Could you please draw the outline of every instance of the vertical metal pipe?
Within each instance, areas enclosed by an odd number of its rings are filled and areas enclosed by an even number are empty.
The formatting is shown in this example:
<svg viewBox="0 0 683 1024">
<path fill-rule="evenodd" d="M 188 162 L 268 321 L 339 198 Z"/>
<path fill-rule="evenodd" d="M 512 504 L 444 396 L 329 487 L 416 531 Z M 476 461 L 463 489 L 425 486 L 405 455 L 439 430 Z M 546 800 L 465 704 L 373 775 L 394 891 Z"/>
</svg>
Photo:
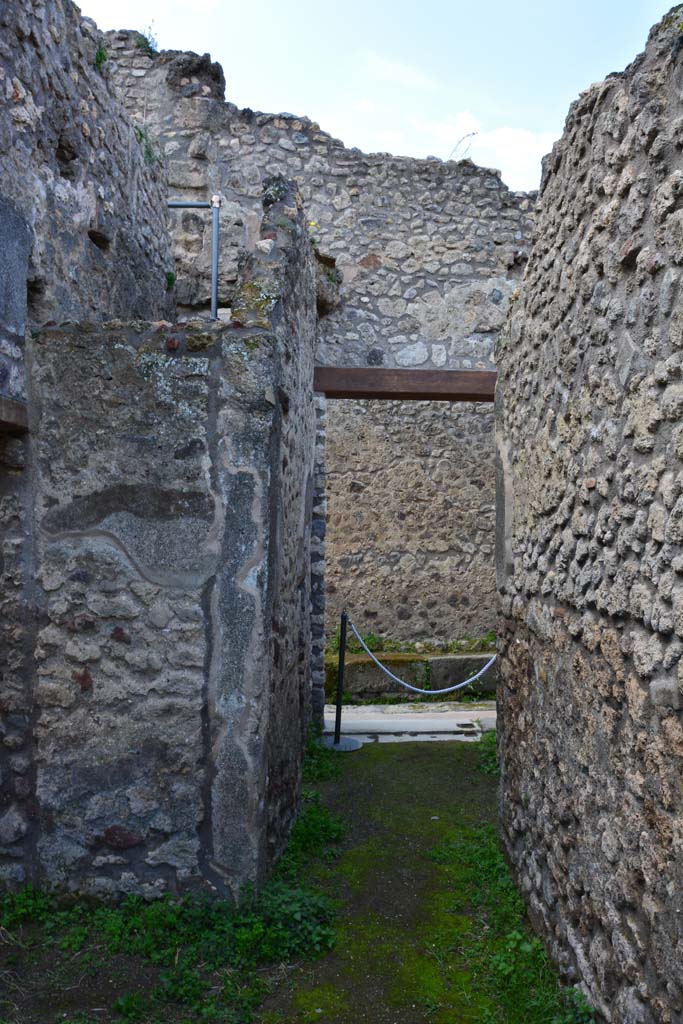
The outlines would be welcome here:
<svg viewBox="0 0 683 1024">
<path fill-rule="evenodd" d="M 221 197 L 215 194 L 212 198 L 212 268 L 211 295 L 211 318 L 215 320 L 218 319 L 218 274 L 219 252 L 219 218 L 221 202 Z"/>
<path fill-rule="evenodd" d="M 345 609 L 341 616 L 340 641 L 339 654 L 335 721 L 334 744 L 338 745 L 340 741 L 341 728 L 342 702 L 346 647 L 347 625 L 347 614 Z"/>
</svg>

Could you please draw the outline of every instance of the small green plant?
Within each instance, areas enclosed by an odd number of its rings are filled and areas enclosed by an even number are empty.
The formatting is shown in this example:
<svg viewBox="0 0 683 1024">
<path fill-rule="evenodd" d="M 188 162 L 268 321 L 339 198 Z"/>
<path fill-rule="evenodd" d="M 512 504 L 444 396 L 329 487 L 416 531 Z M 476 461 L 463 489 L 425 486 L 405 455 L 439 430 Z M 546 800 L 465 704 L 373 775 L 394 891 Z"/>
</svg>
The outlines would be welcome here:
<svg viewBox="0 0 683 1024">
<path fill-rule="evenodd" d="M 151 966 L 156 981 L 141 990 L 119 992 L 113 1007 L 117 1020 L 130 1024 L 170 1019 L 166 1006 L 184 1007 L 182 1020 L 234 1024 L 248 1024 L 265 993 L 262 969 L 296 959 L 310 959 L 328 951 L 334 943 L 335 902 L 303 882 L 312 858 L 326 857 L 328 845 L 338 842 L 344 832 L 341 821 L 325 809 L 317 793 L 304 790 L 301 813 L 292 830 L 289 845 L 274 874 L 258 894 L 246 891 L 238 907 L 227 901 L 204 896 L 166 897 L 150 903 L 131 895 L 115 906 L 76 900 L 66 905 L 30 886 L 16 893 L 0 894 L 0 930 L 9 949 L 7 963 L 18 963 L 14 951 L 24 957 L 44 955 L 62 968 L 78 957 L 78 971 L 121 956 L 134 963 L 143 977 Z M 313 775 L 328 777 L 325 755 L 316 750 L 313 754 Z M 75 1015 L 69 1024 L 90 1024 L 89 1017 Z"/>
<path fill-rule="evenodd" d="M 107 51 L 104 46 L 100 45 L 97 49 L 94 62 L 94 66 L 97 71 L 101 72 L 104 65 L 107 60 Z"/>
<path fill-rule="evenodd" d="M 341 761 L 337 752 L 323 745 L 315 731 L 310 731 L 303 764 L 303 783 L 315 783 L 339 776 L 341 769 Z"/>
<path fill-rule="evenodd" d="M 457 640 L 451 641 L 448 645 L 448 652 L 456 654 L 465 653 L 494 652 L 496 647 L 496 632 L 492 630 L 480 637 L 471 637 L 467 636 Z"/>
<path fill-rule="evenodd" d="M 161 158 L 157 147 L 146 127 L 137 124 L 133 126 L 136 139 L 142 148 L 145 161 L 149 164 L 153 164 Z"/>
<path fill-rule="evenodd" d="M 136 47 L 151 56 L 158 54 L 158 41 L 154 32 L 153 21 L 143 32 L 138 32 L 136 38 Z"/>
<path fill-rule="evenodd" d="M 302 797 L 302 809 L 291 831 L 288 847 L 278 866 L 276 877 L 295 879 L 305 863 L 313 857 L 321 855 L 326 847 L 340 841 L 344 833 L 344 826 L 340 818 L 332 814 L 322 805 L 319 794 L 315 791 L 305 790 Z M 331 750 L 332 757 L 338 756 Z"/>
<path fill-rule="evenodd" d="M 497 734 L 495 729 L 483 733 L 479 742 L 479 747 L 478 768 L 485 774 L 494 777 L 499 777 L 500 773 L 497 749 Z"/>
<path fill-rule="evenodd" d="M 362 638 L 368 649 L 374 652 L 385 650 L 385 642 L 383 638 L 372 632 L 365 634 L 361 634 Z M 350 630 L 347 634 L 347 640 L 346 649 L 351 653 L 361 653 L 363 649 Z M 338 628 L 334 636 L 329 642 L 328 649 L 334 653 L 338 653 L 340 649 L 341 639 L 340 629 Z"/>
<path fill-rule="evenodd" d="M 462 826 L 432 851 L 431 857 L 453 881 L 454 902 L 453 911 L 457 913 L 470 907 L 477 926 L 465 935 L 463 947 L 469 966 L 483 992 L 496 1008 L 496 1012 L 486 1012 L 482 1018 L 482 1024 L 589 1024 L 595 1019 L 580 991 L 562 988 L 540 940 L 530 932 L 523 905 L 501 851 L 496 830 L 492 825 L 474 827 Z"/>
<path fill-rule="evenodd" d="M 175 286 L 177 278 L 175 273 L 171 271 L 167 271 L 165 275 L 166 287 L 166 291 L 170 292 Z"/>
<path fill-rule="evenodd" d="M 116 1000 L 113 1007 L 115 1013 L 124 1021 L 133 1023 L 143 1020 L 150 1010 L 150 1000 L 138 993 L 127 993 Z"/>
<path fill-rule="evenodd" d="M 263 189 L 262 200 L 265 209 L 277 203 L 282 201 L 287 197 L 289 190 L 289 186 L 286 180 L 281 177 L 275 176 L 265 180 Z"/>
</svg>

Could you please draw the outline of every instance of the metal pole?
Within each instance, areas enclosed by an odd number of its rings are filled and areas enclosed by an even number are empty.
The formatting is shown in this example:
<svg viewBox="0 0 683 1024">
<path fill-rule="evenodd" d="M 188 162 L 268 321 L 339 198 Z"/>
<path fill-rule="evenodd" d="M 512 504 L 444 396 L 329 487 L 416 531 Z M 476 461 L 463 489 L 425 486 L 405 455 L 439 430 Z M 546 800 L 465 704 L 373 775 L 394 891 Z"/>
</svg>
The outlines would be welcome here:
<svg viewBox="0 0 683 1024">
<path fill-rule="evenodd" d="M 219 254 L 219 219 L 221 203 L 221 197 L 213 194 L 211 202 L 197 201 L 198 202 L 173 200 L 167 201 L 167 206 L 172 209 L 212 209 L 212 253 L 211 276 L 211 319 L 218 320 L 218 276 Z"/>
<path fill-rule="evenodd" d="M 342 703 L 345 660 L 347 627 L 347 614 L 345 609 L 341 615 L 340 642 L 339 652 L 336 706 L 334 741 L 335 746 L 340 743 L 341 727 Z"/>
<path fill-rule="evenodd" d="M 208 209 L 212 207 L 212 203 L 208 202 L 182 201 L 171 200 L 167 202 L 167 206 L 172 209 Z"/>
<path fill-rule="evenodd" d="M 219 252 L 219 217 L 221 202 L 220 196 L 214 195 L 211 200 L 212 204 L 212 274 L 211 297 L 211 318 L 215 320 L 218 319 L 218 274 Z"/>
</svg>

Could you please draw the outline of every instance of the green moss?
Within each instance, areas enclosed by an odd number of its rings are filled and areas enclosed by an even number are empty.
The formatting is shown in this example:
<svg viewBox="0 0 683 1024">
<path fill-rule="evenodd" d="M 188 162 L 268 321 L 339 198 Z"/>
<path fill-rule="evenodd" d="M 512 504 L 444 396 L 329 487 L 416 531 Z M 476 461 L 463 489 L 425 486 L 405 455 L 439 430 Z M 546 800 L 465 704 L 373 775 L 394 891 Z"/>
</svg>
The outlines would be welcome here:
<svg viewBox="0 0 683 1024">
<path fill-rule="evenodd" d="M 296 993 L 293 1002 L 298 1014 L 298 1018 L 303 1022 L 325 1021 L 330 1015 L 342 1013 L 348 1009 L 348 1003 L 344 995 L 334 986 L 330 984 L 324 984 L 309 990 L 303 990 Z"/>
<path fill-rule="evenodd" d="M 231 314 L 231 321 L 242 326 L 266 328 L 270 327 L 270 315 L 280 296 L 266 285 L 253 281 L 243 283 L 234 299 Z"/>
<path fill-rule="evenodd" d="M 578 994 L 562 988 L 538 940 L 529 932 L 522 904 L 501 853 L 495 828 L 496 782 L 478 769 L 479 752 L 475 744 L 414 744 L 369 746 L 344 762 L 344 776 L 327 784 L 327 794 L 337 794 L 332 805 L 352 820 L 351 844 L 337 861 L 316 872 L 318 883 L 344 901 L 334 952 L 291 977 L 276 999 L 286 1021 L 323 1020 L 327 1024 L 344 1024 L 369 1014 L 374 1005 L 392 1008 L 391 1020 L 428 1020 L 440 1024 L 586 1024 L 593 1019 Z"/>
<path fill-rule="evenodd" d="M 382 847 L 378 838 L 373 838 L 347 852 L 341 860 L 337 868 L 337 872 L 353 890 L 359 890 L 363 888 L 371 871 L 376 870 L 382 855 Z"/>
<path fill-rule="evenodd" d="M 214 345 L 219 340 L 216 334 L 209 332 L 200 332 L 187 335 L 186 343 L 188 351 L 193 352 L 204 351 Z"/>
</svg>

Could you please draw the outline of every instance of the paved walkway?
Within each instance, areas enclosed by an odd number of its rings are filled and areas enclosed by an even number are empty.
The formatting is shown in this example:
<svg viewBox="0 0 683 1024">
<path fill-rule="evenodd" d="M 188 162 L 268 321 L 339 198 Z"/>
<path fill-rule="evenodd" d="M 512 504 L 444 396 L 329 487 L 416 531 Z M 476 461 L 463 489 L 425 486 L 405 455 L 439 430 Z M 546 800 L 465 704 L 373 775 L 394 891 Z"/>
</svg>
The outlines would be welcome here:
<svg viewBox="0 0 683 1024">
<path fill-rule="evenodd" d="M 484 701 L 478 703 L 458 704 L 453 702 L 367 705 L 344 705 L 342 712 L 342 735 L 353 736 L 365 743 L 373 743 L 454 740 L 466 742 L 477 741 L 483 732 L 496 727 L 496 701 Z M 335 707 L 328 704 L 325 708 L 325 735 L 331 735 L 334 730 Z"/>
</svg>

